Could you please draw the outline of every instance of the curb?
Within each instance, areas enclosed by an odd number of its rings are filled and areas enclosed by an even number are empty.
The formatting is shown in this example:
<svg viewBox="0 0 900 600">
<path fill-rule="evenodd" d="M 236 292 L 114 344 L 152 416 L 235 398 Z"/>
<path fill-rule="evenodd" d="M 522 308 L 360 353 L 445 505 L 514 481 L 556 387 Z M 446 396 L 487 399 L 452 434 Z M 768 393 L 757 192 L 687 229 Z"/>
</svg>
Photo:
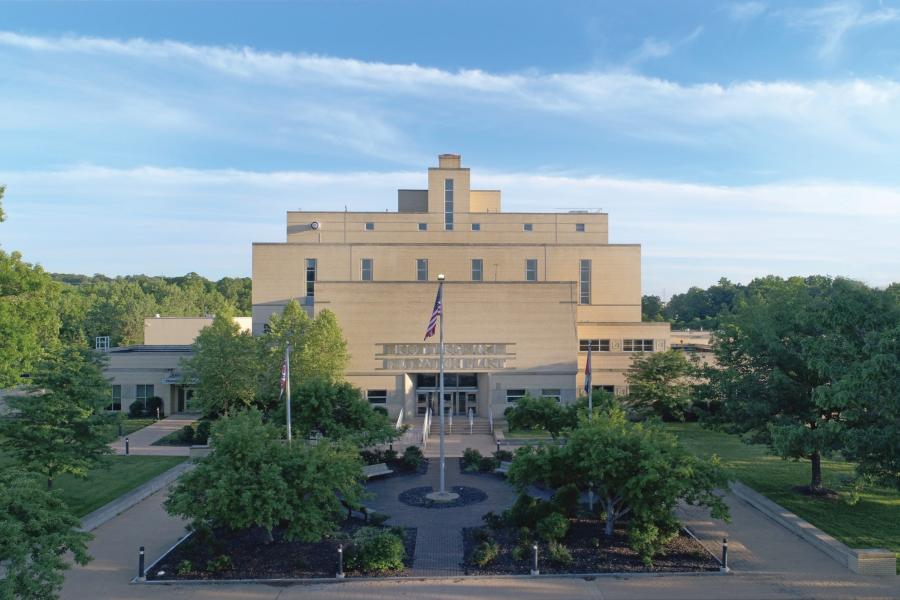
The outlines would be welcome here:
<svg viewBox="0 0 900 600">
<path fill-rule="evenodd" d="M 188 459 L 157 476 L 92 512 L 82 518 L 81 531 L 91 532 L 165 487 L 174 481 L 182 474 L 195 465 Z"/>
<path fill-rule="evenodd" d="M 729 485 L 733 494 L 773 521 L 830 557 L 844 567 L 855 573 L 874 576 L 896 576 L 897 559 L 894 553 L 886 549 L 853 549 L 759 493 L 738 481 L 734 481 Z"/>
</svg>

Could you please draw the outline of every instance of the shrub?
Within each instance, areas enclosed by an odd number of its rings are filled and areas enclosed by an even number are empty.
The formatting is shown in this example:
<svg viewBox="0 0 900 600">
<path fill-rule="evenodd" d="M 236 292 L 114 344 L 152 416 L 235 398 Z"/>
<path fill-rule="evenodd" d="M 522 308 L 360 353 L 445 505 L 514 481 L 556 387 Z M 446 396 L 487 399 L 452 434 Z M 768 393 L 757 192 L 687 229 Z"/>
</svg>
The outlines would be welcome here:
<svg viewBox="0 0 900 600">
<path fill-rule="evenodd" d="M 381 525 L 387 521 L 391 517 L 384 513 L 374 512 L 369 515 L 369 522 L 373 525 L 377 526 Z"/>
<path fill-rule="evenodd" d="M 363 462 L 367 465 L 371 465 L 380 463 L 385 462 L 382 453 L 376 449 L 377 450 L 361 450 L 360 453 Z"/>
<path fill-rule="evenodd" d="M 566 566 L 572 564 L 573 558 L 569 550 L 562 544 L 554 541 L 549 544 L 548 554 L 550 561 L 559 565 Z"/>
<path fill-rule="evenodd" d="M 556 506 L 549 502 L 533 498 L 525 494 L 521 494 L 517 499 L 509 511 L 509 517 L 510 523 L 519 528 L 525 527 L 533 529 L 541 519 L 552 513 L 557 512 Z"/>
<path fill-rule="evenodd" d="M 230 568 L 232 564 L 232 560 L 230 556 L 226 555 L 221 555 L 216 558 L 209 560 L 206 565 L 206 570 L 210 572 L 218 572 L 226 570 Z"/>
<path fill-rule="evenodd" d="M 484 456 L 479 459 L 478 465 L 478 470 L 482 472 L 490 472 L 497 468 L 497 462 L 493 457 L 489 456 Z"/>
<path fill-rule="evenodd" d="M 180 561 L 177 567 L 177 575 L 183 576 L 188 575 L 193 572 L 193 566 L 190 560 L 185 559 L 185 560 Z"/>
<path fill-rule="evenodd" d="M 144 405 L 143 401 L 139 400 L 136 400 L 129 405 L 129 418 L 142 418 L 145 414 Z"/>
<path fill-rule="evenodd" d="M 481 542 L 490 541 L 491 537 L 487 530 L 483 528 L 479 528 L 474 530 L 472 536 L 476 542 Z"/>
<path fill-rule="evenodd" d="M 408 446 L 404 451 L 401 463 L 403 467 L 409 470 L 417 470 L 423 459 L 423 454 L 421 449 L 416 446 Z"/>
<path fill-rule="evenodd" d="M 503 528 L 506 524 L 506 518 L 502 515 L 498 515 L 492 511 L 489 511 L 482 516 L 482 519 L 487 527 L 496 530 Z"/>
<path fill-rule="evenodd" d="M 514 456 L 512 452 L 507 450 L 497 450 L 493 455 L 495 459 L 499 462 L 511 462 Z"/>
<path fill-rule="evenodd" d="M 392 570 L 402 569 L 405 551 L 402 539 L 396 534 L 391 531 L 370 527 L 363 527 L 354 534 L 348 558 L 348 564 L 357 569 L 368 572 L 381 572 Z"/>
<path fill-rule="evenodd" d="M 464 468 L 468 467 L 473 466 L 477 467 L 482 459 L 481 453 L 477 449 L 467 448 L 463 452 L 462 463 Z"/>
<path fill-rule="evenodd" d="M 146 411 L 147 416 L 155 418 L 157 415 L 157 408 L 159 411 L 159 417 L 161 418 L 165 417 L 163 405 L 163 400 L 159 397 L 155 396 L 147 400 L 147 404 Z"/>
<path fill-rule="evenodd" d="M 554 493 L 552 501 L 563 514 L 570 517 L 576 516 L 578 509 L 580 498 L 580 491 L 576 485 L 572 484 L 568 484 L 558 488 Z"/>
<path fill-rule="evenodd" d="M 472 562 L 476 565 L 482 567 L 486 566 L 495 560 L 499 554 L 500 549 L 498 543 L 491 541 L 482 541 L 476 548 L 472 555 Z"/>
<path fill-rule="evenodd" d="M 514 547 L 511 553 L 513 558 L 513 559 L 521 561 L 522 560 L 527 560 L 531 558 L 532 549 L 530 544 L 526 543 L 521 543 Z"/>
<path fill-rule="evenodd" d="M 208 443 L 211 427 L 211 422 L 208 420 L 201 420 L 197 425 L 194 435 L 194 443 L 198 445 L 204 445 Z"/>
<path fill-rule="evenodd" d="M 549 542 L 554 542 L 562 539 L 568 531 L 570 524 L 567 518 L 561 514 L 554 512 L 541 519 L 537 524 L 537 533 L 543 539 Z"/>
<path fill-rule="evenodd" d="M 186 425 L 181 429 L 180 435 L 181 441 L 190 444 L 194 442 L 195 431 L 192 425 Z"/>
<path fill-rule="evenodd" d="M 383 455 L 384 461 L 382 462 L 389 463 L 396 463 L 398 458 L 398 452 L 392 449 L 389 449 L 385 451 L 384 450 Z"/>
<path fill-rule="evenodd" d="M 386 408 L 381 406 L 377 406 L 372 408 L 373 411 L 376 412 L 383 414 L 386 418 L 388 416 L 388 412 Z"/>
</svg>

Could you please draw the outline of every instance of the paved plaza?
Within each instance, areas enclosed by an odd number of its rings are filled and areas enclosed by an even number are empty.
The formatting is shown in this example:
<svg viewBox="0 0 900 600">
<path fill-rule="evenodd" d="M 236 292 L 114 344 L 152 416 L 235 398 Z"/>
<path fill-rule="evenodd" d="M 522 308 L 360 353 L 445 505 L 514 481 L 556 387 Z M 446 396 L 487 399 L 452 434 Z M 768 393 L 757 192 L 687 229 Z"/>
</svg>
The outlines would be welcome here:
<svg viewBox="0 0 900 600">
<path fill-rule="evenodd" d="M 139 430 L 133 432 L 127 436 L 129 440 L 129 453 L 135 455 L 164 456 L 189 456 L 189 447 L 183 446 L 152 446 L 153 443 L 173 432 L 181 429 L 197 420 L 198 415 L 182 414 L 174 414 Z M 120 437 L 110 445 L 114 453 L 120 455 L 125 454 L 125 444 L 124 437 Z"/>
</svg>

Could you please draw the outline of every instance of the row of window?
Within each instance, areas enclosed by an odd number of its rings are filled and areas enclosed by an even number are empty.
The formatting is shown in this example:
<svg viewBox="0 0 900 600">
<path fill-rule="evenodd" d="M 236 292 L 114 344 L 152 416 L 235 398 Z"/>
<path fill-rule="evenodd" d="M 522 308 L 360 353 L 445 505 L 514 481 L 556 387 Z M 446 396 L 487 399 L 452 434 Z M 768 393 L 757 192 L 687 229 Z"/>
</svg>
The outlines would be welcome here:
<svg viewBox="0 0 900 600">
<path fill-rule="evenodd" d="M 120 411 L 122 408 L 122 386 L 118 384 L 111 385 L 111 403 L 108 407 L 108 410 Z M 155 396 L 153 384 L 137 384 L 135 399 L 145 403 Z"/>
<path fill-rule="evenodd" d="M 624 339 L 622 347 L 624 352 L 652 352 L 654 349 L 654 339 Z M 610 351 L 610 339 L 579 339 L 579 351 L 582 352 L 606 352 Z"/>
<path fill-rule="evenodd" d="M 386 404 L 388 395 L 387 390 L 367 390 L 367 399 L 370 404 L 374 404 L 381 405 Z M 508 389 L 506 393 L 506 399 L 507 403 L 515 403 L 528 394 L 527 390 L 523 389 Z M 558 402 L 561 402 L 562 394 L 561 388 L 542 388 L 540 396 L 554 399 Z M 615 393 L 615 386 L 611 385 L 593 385 L 591 389 L 598 390 L 602 390 L 611 393 Z"/>
<path fill-rule="evenodd" d="M 582 304 L 590 304 L 590 260 L 582 260 L 580 267 L 581 288 L 580 299 Z M 306 296 L 314 297 L 317 274 L 317 259 L 306 259 Z M 370 258 L 362 258 L 360 264 L 360 280 L 365 281 L 374 281 L 374 260 Z M 534 282 L 538 281 L 538 259 L 525 259 L 525 281 Z M 428 259 L 416 259 L 416 281 L 429 281 L 429 274 Z M 471 259 L 471 281 L 483 281 L 484 275 L 484 268 L 483 259 Z"/>
<path fill-rule="evenodd" d="M 446 230 L 450 231 L 454 229 L 453 214 L 445 211 L 445 221 L 444 226 Z M 445 207 L 449 205 L 452 209 L 453 200 L 452 199 L 452 190 L 445 192 Z M 367 222 L 363 225 L 366 231 L 375 231 L 375 222 Z M 470 227 L 471 231 L 481 231 L 481 223 L 470 223 Z M 428 224 L 421 221 L 418 225 L 418 231 L 428 231 Z M 575 224 L 576 232 L 585 232 L 585 224 L 581 223 Z M 523 223 L 523 231 L 533 231 L 533 223 Z M 446 194 L 451 195 L 448 201 Z"/>
</svg>

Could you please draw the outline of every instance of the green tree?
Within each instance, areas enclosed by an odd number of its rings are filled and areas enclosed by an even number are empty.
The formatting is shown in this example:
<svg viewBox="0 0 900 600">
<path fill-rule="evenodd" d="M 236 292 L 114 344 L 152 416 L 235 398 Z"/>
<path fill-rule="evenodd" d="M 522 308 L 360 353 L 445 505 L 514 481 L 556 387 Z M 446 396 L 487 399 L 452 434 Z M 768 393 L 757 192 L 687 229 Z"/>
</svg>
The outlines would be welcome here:
<svg viewBox="0 0 900 600">
<path fill-rule="evenodd" d="M 90 560 L 87 550 L 87 542 L 93 537 L 88 533 L 80 531 L 80 521 L 72 515 L 65 504 L 58 496 L 43 489 L 40 481 L 33 475 L 18 469 L 7 468 L 0 472 L 0 565 L 0 598 L 55 599 L 63 581 L 63 572 L 70 567 L 66 558 L 69 552 L 76 563 L 84 565 Z"/>
<path fill-rule="evenodd" d="M 821 458 L 844 448 L 848 425 L 842 413 L 847 402 L 846 391 L 840 399 L 833 392 L 858 359 L 868 333 L 882 330 L 894 318 L 878 295 L 861 284 L 847 280 L 818 277 L 781 279 L 777 277 L 768 277 L 752 283 L 732 314 L 723 319 L 720 331 L 714 335 L 714 350 L 719 367 L 704 370 L 709 383 L 701 387 L 703 396 L 709 401 L 712 414 L 706 421 L 746 435 L 750 441 L 768 444 L 773 452 L 785 458 L 809 460 L 811 468 L 810 491 L 817 494 L 822 488 Z"/>
<path fill-rule="evenodd" d="M 510 429 L 538 430 L 546 431 L 556 440 L 562 431 L 574 427 L 577 422 L 576 408 L 574 405 L 564 406 L 553 398 L 544 397 L 536 398 L 525 396 L 504 412 Z"/>
<path fill-rule="evenodd" d="M 184 380 L 194 385 L 195 397 L 202 407 L 205 416 L 215 416 L 255 405 L 259 374 L 257 342 L 249 332 L 241 331 L 229 313 L 222 313 L 216 316 L 212 324 L 202 329 L 193 345 L 194 354 L 191 358 L 183 360 Z"/>
<path fill-rule="evenodd" d="M 29 373 L 46 353 L 55 347 L 59 333 L 59 319 L 54 308 L 58 301 L 59 287 L 40 267 L 23 261 L 20 252 L 8 254 L 0 249 L 0 388 L 18 385 L 23 374 Z"/>
<path fill-rule="evenodd" d="M 664 418 L 683 420 L 685 412 L 690 408 L 694 391 L 692 380 L 697 374 L 698 370 L 682 351 L 675 350 L 643 354 L 635 356 L 627 374 L 629 388 L 628 403 L 643 415 L 655 414 Z"/>
<path fill-rule="evenodd" d="M 604 517 L 603 535 L 613 536 L 617 522 L 627 516 L 631 546 L 648 562 L 677 533 L 679 526 L 672 513 L 679 501 L 710 507 L 714 518 L 728 518 L 728 509 L 713 490 L 726 484 L 726 478 L 716 464 L 699 460 L 680 446 L 676 437 L 666 432 L 658 422 L 634 423 L 627 420 L 622 410 L 616 409 L 590 421 L 583 419 L 569 434 L 566 445 L 560 447 L 548 445 L 523 449 L 516 454 L 509 472 L 509 480 L 521 490 L 534 483 L 542 482 L 554 487 L 574 484 L 582 492 L 592 489 L 597 496 L 599 514 Z"/>
<path fill-rule="evenodd" d="M 32 377 L 31 393 L 26 396 L 7 398 L 7 404 L 15 416 L 9 419 L 0 420 L 0 445 L 26 469 L 43 474 L 50 489 L 55 478 L 65 472 L 83 478 L 89 469 L 111 452 L 108 443 L 114 436 L 112 429 L 113 418 L 103 413 L 109 402 L 109 385 L 102 372 L 103 361 L 100 355 L 84 349 L 69 346 L 63 348 L 48 359 L 41 362 Z"/>
<path fill-rule="evenodd" d="M 302 381 L 292 392 L 291 404 L 293 433 L 300 438 L 317 434 L 333 440 L 344 439 L 364 447 L 387 442 L 397 437 L 397 432 L 387 416 L 373 409 L 363 397 L 359 389 L 346 382 L 336 382 L 326 379 L 315 378 Z M 281 422 L 285 422 L 284 410 L 282 407 Z"/>
<path fill-rule="evenodd" d="M 717 284 L 704 289 L 697 287 L 691 287 L 687 292 L 674 295 L 665 306 L 664 312 L 665 318 L 679 329 L 690 328 L 694 329 L 698 328 L 715 329 L 718 325 L 720 316 L 730 311 L 745 291 L 742 286 L 733 284 L 726 278 L 721 278 Z"/>
<path fill-rule="evenodd" d="M 0 185 L 0 222 L 1 222 L 5 221 L 6 217 L 6 216 L 2 208 L 2 199 L 4 195 L 6 187 L 2 185 Z"/>
<path fill-rule="evenodd" d="M 251 409 L 223 417 L 213 425 L 211 436 L 215 451 L 198 463 L 196 468 L 182 476 L 164 504 L 169 513 L 191 519 L 194 527 L 204 530 L 219 526 L 234 530 L 261 528 L 271 542 L 273 529 L 284 526 L 285 538 L 315 542 L 334 529 L 344 513 L 339 499 L 358 504 L 362 496 L 361 469 L 358 454 L 353 448 L 324 442 L 312 446 L 301 440 L 289 445 L 282 440 L 280 427 L 263 422 L 261 411 Z"/>
<path fill-rule="evenodd" d="M 655 295 L 642 295 L 642 321 L 647 322 L 657 322 L 665 320 L 664 311 L 664 304 L 660 297 Z"/>
</svg>

